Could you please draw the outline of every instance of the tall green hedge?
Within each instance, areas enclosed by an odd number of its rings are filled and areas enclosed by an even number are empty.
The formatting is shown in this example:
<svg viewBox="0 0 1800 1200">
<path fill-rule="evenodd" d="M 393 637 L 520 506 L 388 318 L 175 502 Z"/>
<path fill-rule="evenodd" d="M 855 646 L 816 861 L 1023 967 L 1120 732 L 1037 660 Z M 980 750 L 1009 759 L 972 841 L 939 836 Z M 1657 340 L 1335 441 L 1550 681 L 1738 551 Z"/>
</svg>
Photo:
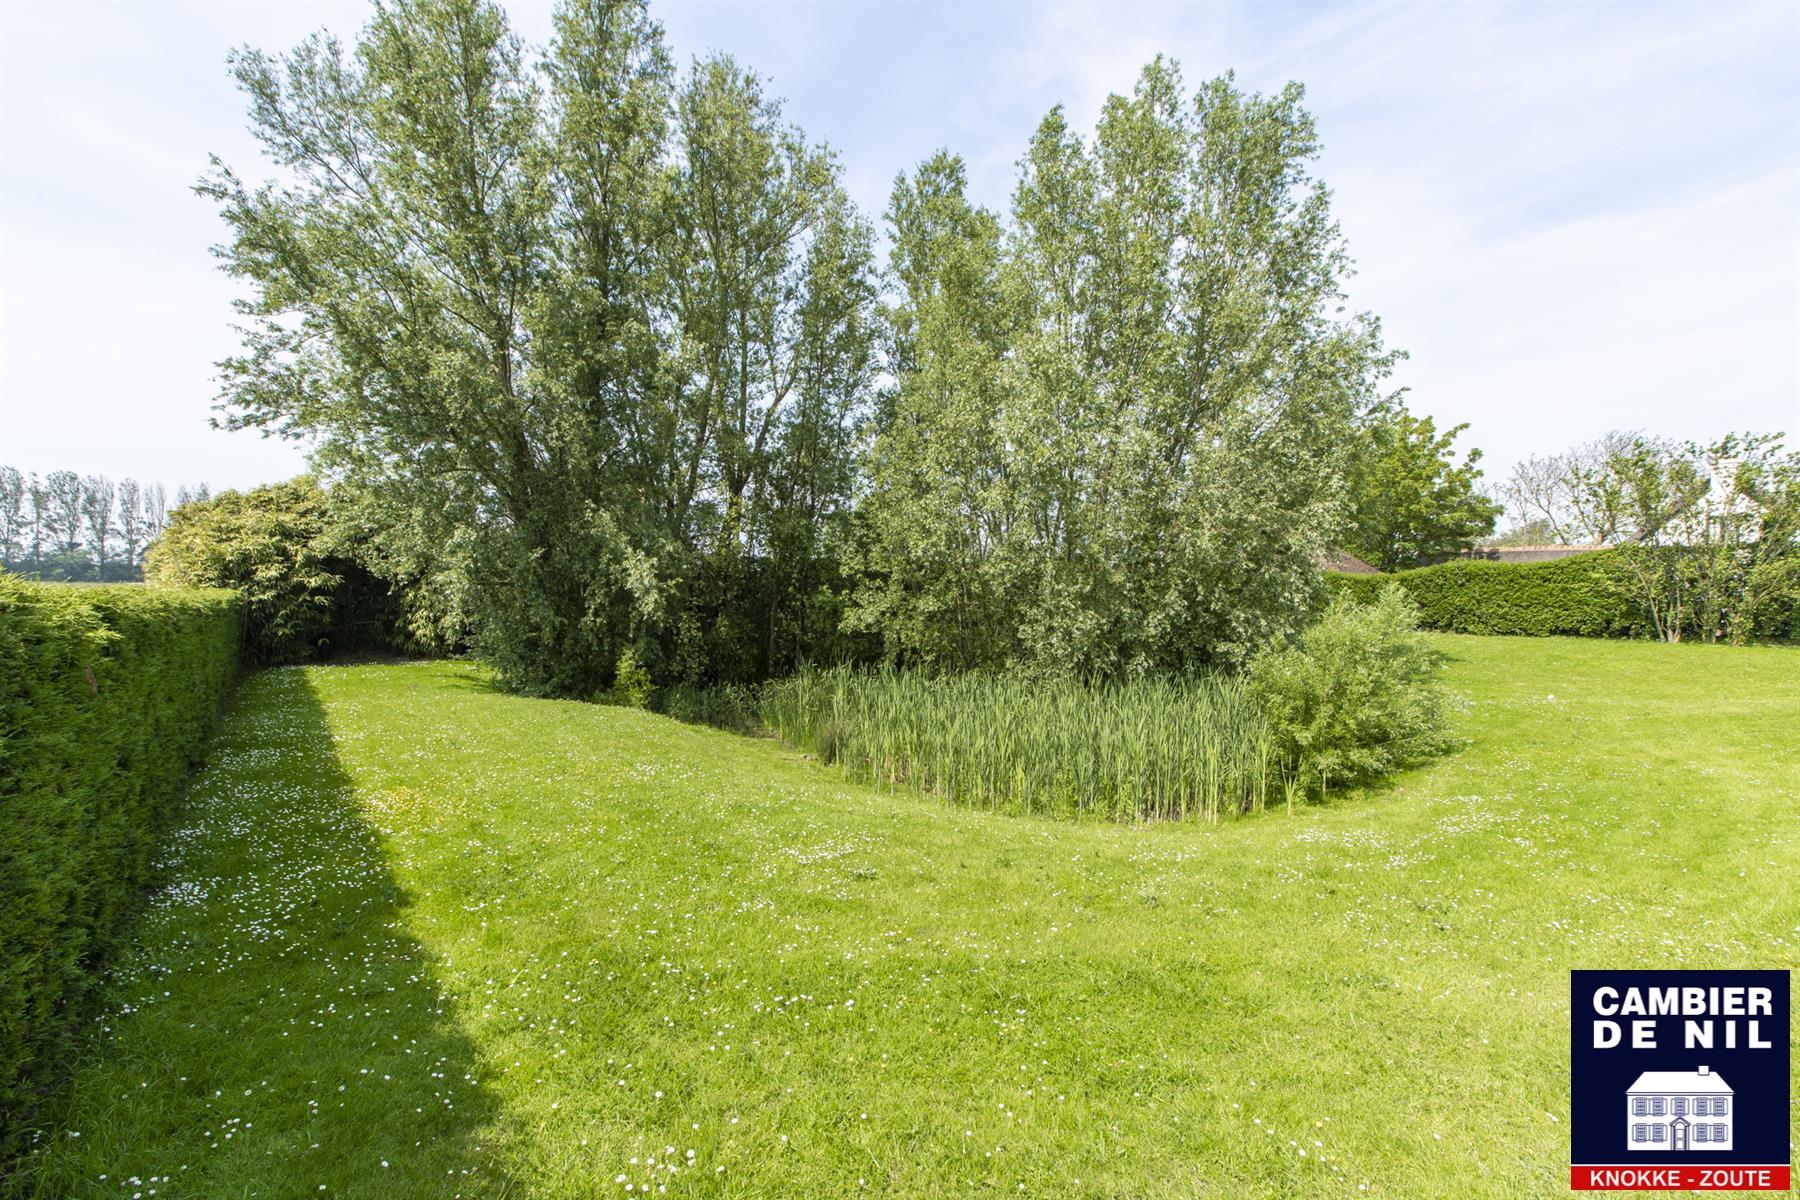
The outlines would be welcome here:
<svg viewBox="0 0 1800 1200">
<path fill-rule="evenodd" d="M 1648 623 L 1622 572 L 1616 551 L 1601 551 L 1538 563 L 1503 563 L 1479 560 L 1457 560 L 1390 574 L 1327 573 L 1328 584 L 1360 601 L 1373 600 L 1388 582 L 1398 583 L 1421 609 L 1421 626 L 1432 630 L 1491 635 L 1633 637 L 1650 633 Z"/>
<path fill-rule="evenodd" d="M 235 592 L 159 590 L 136 585 L 39 584 L 0 575 L 0 1163 L 18 1151 L 43 1099 L 56 1087 L 92 987 L 134 896 L 146 881 L 159 826 L 170 810 L 237 667 L 242 606 Z"/>
</svg>

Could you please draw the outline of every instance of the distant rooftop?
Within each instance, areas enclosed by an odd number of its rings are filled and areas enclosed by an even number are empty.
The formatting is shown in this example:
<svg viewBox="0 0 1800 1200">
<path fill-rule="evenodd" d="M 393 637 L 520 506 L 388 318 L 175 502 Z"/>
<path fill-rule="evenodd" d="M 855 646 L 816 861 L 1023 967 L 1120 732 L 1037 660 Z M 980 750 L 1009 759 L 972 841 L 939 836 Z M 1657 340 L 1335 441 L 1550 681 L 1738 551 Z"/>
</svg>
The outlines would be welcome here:
<svg viewBox="0 0 1800 1200">
<path fill-rule="evenodd" d="M 1365 561 L 1343 550 L 1331 550 L 1325 554 L 1323 563 L 1324 569 L 1337 572 L 1367 574 L 1379 574 L 1380 570 Z"/>
<path fill-rule="evenodd" d="M 1466 550 L 1447 557 L 1503 562 L 1537 562 L 1553 560 L 1612 548 L 1604 544 L 1553 545 L 1507 546 L 1485 545 Z"/>
</svg>

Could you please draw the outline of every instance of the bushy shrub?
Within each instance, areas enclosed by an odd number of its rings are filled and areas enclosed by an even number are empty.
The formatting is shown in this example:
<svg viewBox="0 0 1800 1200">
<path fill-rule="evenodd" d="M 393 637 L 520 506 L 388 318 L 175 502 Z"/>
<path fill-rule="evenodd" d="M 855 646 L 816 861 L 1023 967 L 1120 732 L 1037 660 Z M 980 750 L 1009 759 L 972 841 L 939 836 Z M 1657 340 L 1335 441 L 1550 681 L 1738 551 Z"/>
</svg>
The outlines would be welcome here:
<svg viewBox="0 0 1800 1200">
<path fill-rule="evenodd" d="M 1372 600 L 1391 584 L 1397 584 L 1419 608 L 1421 627 L 1438 631 L 1488 635 L 1633 637 L 1648 632 L 1648 624 L 1615 551 L 1584 554 L 1540 563 L 1502 563 L 1478 560 L 1455 560 L 1387 575 L 1327 573 L 1327 581 L 1334 591 L 1362 601 Z"/>
<path fill-rule="evenodd" d="M 633 650 L 628 648 L 622 651 L 616 663 L 612 686 L 604 698 L 606 703 L 633 708 L 644 708 L 649 704 L 654 688 L 654 683 L 649 671 L 639 663 Z"/>
<path fill-rule="evenodd" d="M 1427 755 L 1444 746 L 1441 660 L 1418 630 L 1417 612 L 1392 586 L 1365 606 L 1339 596 L 1290 646 L 1257 655 L 1249 672 L 1095 681 L 978 671 L 948 674 L 899 669 L 807 668 L 754 690 L 729 685 L 668 687 L 657 697 L 658 710 L 682 720 L 748 732 L 766 732 L 843 769 L 852 779 L 920 791 L 949 801 L 1005 811 L 1119 819 L 1180 819 L 1256 811 L 1337 785 L 1363 781 Z"/>
<path fill-rule="evenodd" d="M 135 892 L 146 882 L 157 831 L 178 793 L 237 665 L 241 602 L 229 591 L 152 590 L 140 586 L 35 584 L 0 576 L 0 924 L 0 1161 L 13 1152 L 65 1063 L 89 993 Z"/>
<path fill-rule="evenodd" d="M 227 587 L 240 591 L 246 603 L 245 656 L 253 664 L 292 663 L 345 649 L 393 649 L 399 611 L 386 586 L 355 561 L 326 491 L 309 476 L 244 492 L 231 491 L 174 509 L 167 527 L 145 553 L 145 576 L 151 584 L 180 587 Z"/>
<path fill-rule="evenodd" d="M 1441 682 L 1442 660 L 1420 633 L 1418 611 L 1398 586 L 1389 585 L 1366 604 L 1335 596 L 1320 618 L 1287 646 L 1267 650 L 1254 659 L 1249 670 L 1250 689 L 1285 761 L 1293 765 L 1303 779 L 1320 787 L 1363 781 L 1418 760 L 1442 747 L 1445 698 Z"/>
<path fill-rule="evenodd" d="M 1760 640 L 1800 641 L 1800 557 L 1789 557 L 1760 564 L 1750 572 L 1746 592 L 1745 609 L 1749 618 L 1745 623 L 1750 637 Z"/>
</svg>

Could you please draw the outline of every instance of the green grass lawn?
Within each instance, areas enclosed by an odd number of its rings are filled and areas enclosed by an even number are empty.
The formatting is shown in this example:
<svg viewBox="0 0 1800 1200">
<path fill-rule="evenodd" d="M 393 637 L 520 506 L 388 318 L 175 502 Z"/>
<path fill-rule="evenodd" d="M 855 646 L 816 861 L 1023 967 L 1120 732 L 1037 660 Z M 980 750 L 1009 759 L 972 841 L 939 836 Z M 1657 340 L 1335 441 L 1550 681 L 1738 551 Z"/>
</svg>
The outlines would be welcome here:
<svg viewBox="0 0 1800 1200">
<path fill-rule="evenodd" d="M 1567 971 L 1573 967 L 1791 967 L 1800 930 L 1800 651 L 1444 636 L 1463 748 L 1379 791 L 1216 825 L 1109 826 L 990 815 L 853 785 L 782 747 L 628 710 L 508 697 L 463 663 L 277 670 L 254 676 L 238 692 L 190 805 L 58 1127 L 12 1184 L 23 1195 L 112 1197 L 699 1196 L 1550 1196 L 1567 1193 Z"/>
</svg>

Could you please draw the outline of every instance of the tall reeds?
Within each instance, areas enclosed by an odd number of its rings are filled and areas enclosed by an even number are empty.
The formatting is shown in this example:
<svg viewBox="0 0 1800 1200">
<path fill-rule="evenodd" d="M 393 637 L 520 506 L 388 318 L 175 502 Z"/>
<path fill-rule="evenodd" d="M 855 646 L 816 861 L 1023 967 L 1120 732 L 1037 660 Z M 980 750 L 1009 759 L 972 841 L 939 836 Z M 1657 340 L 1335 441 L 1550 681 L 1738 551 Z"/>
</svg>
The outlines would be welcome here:
<svg viewBox="0 0 1800 1200">
<path fill-rule="evenodd" d="M 840 765 L 852 778 L 885 786 L 910 788 L 948 801 L 1007 812 L 1117 819 L 1182 819 L 1261 810 L 1270 799 L 1290 801 L 1294 790 L 1267 725 L 1238 679 L 1221 677 L 1097 684 L 981 674 L 937 676 L 891 670 L 863 671 L 808 670 L 765 686 L 759 704 L 762 725 L 785 741 Z"/>
</svg>

